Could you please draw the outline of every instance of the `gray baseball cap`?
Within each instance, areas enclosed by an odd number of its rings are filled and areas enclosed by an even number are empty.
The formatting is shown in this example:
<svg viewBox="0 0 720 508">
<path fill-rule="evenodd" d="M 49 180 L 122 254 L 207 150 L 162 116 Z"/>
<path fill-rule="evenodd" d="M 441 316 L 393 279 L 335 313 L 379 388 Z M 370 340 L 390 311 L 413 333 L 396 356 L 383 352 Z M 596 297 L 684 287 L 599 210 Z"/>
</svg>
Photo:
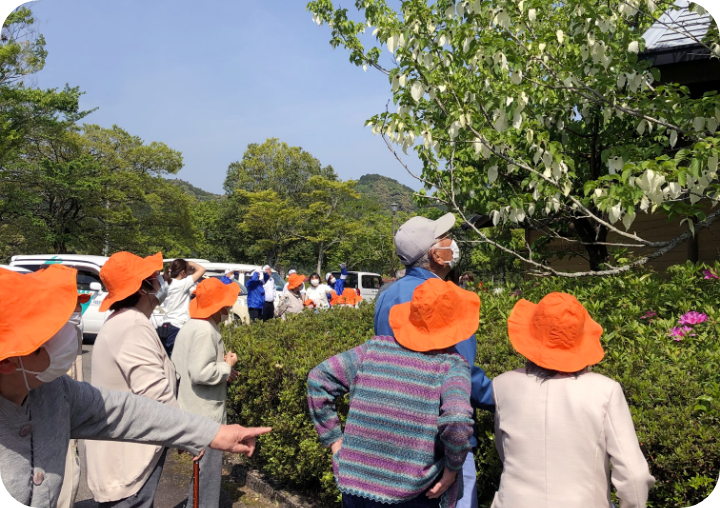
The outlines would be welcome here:
<svg viewBox="0 0 720 508">
<path fill-rule="evenodd" d="M 452 229 L 455 224 L 455 217 L 453 213 L 448 213 L 434 221 L 423 217 L 417 216 L 412 218 L 400 226 L 395 236 L 395 242 L 397 254 L 403 264 L 407 266 L 415 262 L 427 252 L 436 243 L 436 239 L 440 237 Z"/>
</svg>

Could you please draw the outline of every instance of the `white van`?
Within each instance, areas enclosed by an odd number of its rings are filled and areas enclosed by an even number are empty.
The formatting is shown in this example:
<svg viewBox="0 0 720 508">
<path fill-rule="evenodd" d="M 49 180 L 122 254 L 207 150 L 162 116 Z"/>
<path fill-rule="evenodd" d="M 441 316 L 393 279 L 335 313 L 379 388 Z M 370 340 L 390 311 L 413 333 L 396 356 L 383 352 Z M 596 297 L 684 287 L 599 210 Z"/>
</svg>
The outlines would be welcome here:
<svg viewBox="0 0 720 508">
<path fill-rule="evenodd" d="M 93 295 L 90 301 L 83 306 L 83 317 L 84 335 L 94 337 L 99 332 L 100 328 L 112 311 L 99 312 L 100 304 L 108 294 L 100 278 L 99 274 L 102 267 L 109 258 L 103 256 L 81 255 L 69 254 L 51 255 L 23 255 L 13 256 L 10 263 L 11 267 L 23 268 L 35 272 L 44 265 L 61 264 L 77 269 L 77 288 L 79 293 L 89 293 Z M 154 327 L 161 327 L 163 310 L 158 306 L 150 317 Z"/>
<path fill-rule="evenodd" d="M 348 271 L 348 275 L 344 287 L 354 289 L 358 295 L 362 297 L 365 300 L 371 301 L 375 299 L 382 284 L 382 278 L 380 274 L 368 272 Z M 337 271 L 331 272 L 336 279 L 340 278 L 341 272 Z"/>
</svg>

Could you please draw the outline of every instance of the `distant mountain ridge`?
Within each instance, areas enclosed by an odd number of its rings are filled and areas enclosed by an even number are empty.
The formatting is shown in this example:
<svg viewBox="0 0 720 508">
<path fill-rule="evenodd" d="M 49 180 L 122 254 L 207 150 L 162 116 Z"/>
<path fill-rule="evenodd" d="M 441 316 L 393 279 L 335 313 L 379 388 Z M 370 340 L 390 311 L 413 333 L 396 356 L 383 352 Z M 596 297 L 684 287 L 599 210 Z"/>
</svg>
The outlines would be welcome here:
<svg viewBox="0 0 720 508">
<path fill-rule="evenodd" d="M 208 201 L 221 198 L 221 195 L 211 193 L 199 188 L 194 186 L 188 182 L 180 179 L 169 179 L 167 180 L 176 185 L 182 189 L 185 194 L 195 197 L 199 201 Z"/>
<path fill-rule="evenodd" d="M 399 206 L 399 211 L 408 212 L 413 212 L 417 210 L 413 200 L 413 195 L 415 191 L 411 188 L 391 178 L 377 174 L 366 174 L 361 177 L 355 187 L 355 190 L 367 198 L 377 201 L 383 209 L 390 212 L 392 203 L 397 203 Z"/>
<path fill-rule="evenodd" d="M 378 203 L 384 212 L 391 213 L 391 204 L 396 202 L 399 206 L 399 211 L 408 212 L 416 212 L 417 208 L 413 202 L 413 195 L 415 191 L 411 188 L 391 178 L 376 174 L 369 174 L 361 176 L 354 189 L 365 198 Z M 182 179 L 168 179 L 168 181 L 180 187 L 185 194 L 194 197 L 200 202 L 220 199 L 222 195 L 212 193 L 199 188 Z"/>
</svg>

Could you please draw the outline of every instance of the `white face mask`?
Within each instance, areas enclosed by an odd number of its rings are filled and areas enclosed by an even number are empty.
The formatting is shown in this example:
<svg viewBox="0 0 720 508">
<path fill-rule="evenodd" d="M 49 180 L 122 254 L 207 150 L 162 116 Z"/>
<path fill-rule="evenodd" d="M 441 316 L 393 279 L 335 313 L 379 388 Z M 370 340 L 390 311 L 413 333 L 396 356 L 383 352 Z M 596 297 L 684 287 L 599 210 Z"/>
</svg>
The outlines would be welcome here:
<svg viewBox="0 0 720 508">
<path fill-rule="evenodd" d="M 74 312 L 71 316 L 68 322 L 74 326 L 78 329 L 81 327 L 82 319 L 82 312 Z"/>
<path fill-rule="evenodd" d="M 334 277 L 332 277 L 329 282 L 331 283 L 329 284 L 335 284 L 336 280 Z"/>
<path fill-rule="evenodd" d="M 40 372 L 32 371 L 25 369 L 21 358 L 19 358 L 21 366 L 18 370 L 22 371 L 27 389 L 30 390 L 27 378 L 27 374 L 34 374 L 38 380 L 44 383 L 50 382 L 66 374 L 75 360 L 78 352 L 78 338 L 76 328 L 71 323 L 67 323 L 50 339 L 41 346 L 46 349 L 50 359 L 50 364 L 44 371 Z"/>
<path fill-rule="evenodd" d="M 162 304 L 166 298 L 168 294 L 168 290 L 169 286 L 162 275 L 163 274 L 157 275 L 157 279 L 160 285 L 160 289 L 154 292 L 149 292 L 145 291 L 147 295 L 154 295 L 158 300 L 159 304 Z"/>
<path fill-rule="evenodd" d="M 313 287 L 317 287 L 319 285 L 320 281 L 317 279 L 313 279 L 312 281 L 311 279 L 311 284 Z"/>
<path fill-rule="evenodd" d="M 455 241 L 456 240 L 452 240 L 450 247 L 436 247 L 437 250 L 451 250 L 453 257 L 451 261 L 444 263 L 452 269 L 456 265 L 460 258 L 460 252 L 459 247 Z"/>
</svg>

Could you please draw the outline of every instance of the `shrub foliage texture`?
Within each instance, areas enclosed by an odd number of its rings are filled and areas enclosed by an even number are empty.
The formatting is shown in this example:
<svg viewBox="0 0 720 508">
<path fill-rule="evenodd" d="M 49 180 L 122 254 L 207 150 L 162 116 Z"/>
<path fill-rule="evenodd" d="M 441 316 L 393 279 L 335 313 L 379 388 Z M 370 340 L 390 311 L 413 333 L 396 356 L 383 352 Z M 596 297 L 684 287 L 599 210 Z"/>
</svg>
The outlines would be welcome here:
<svg viewBox="0 0 720 508">
<path fill-rule="evenodd" d="M 666 276 L 637 272 L 600 279 L 573 280 L 549 278 L 528 281 L 516 290 L 525 298 L 536 303 L 550 291 L 564 291 L 575 295 L 605 330 L 602 340 L 606 356 L 593 370 L 619 381 L 625 390 L 641 446 L 657 482 L 650 495 L 650 507 L 686 507 L 699 503 L 712 491 L 720 473 L 720 339 L 720 279 L 704 279 L 702 267 L 690 264 L 674 267 Z M 373 334 L 373 304 L 363 304 L 360 309 L 338 309 L 318 314 L 307 312 L 289 319 L 226 330 L 227 346 L 238 354 L 240 377 L 228 396 L 229 419 L 244 425 L 269 425 L 275 430 L 261 439 L 253 464 L 282 484 L 301 488 L 330 503 L 337 499 L 328 450 L 321 447 L 308 414 L 306 402 L 306 381 L 309 370 L 325 359 L 369 339 Z M 519 296 L 514 288 L 507 288 L 501 295 L 481 291 L 482 306 L 476 362 L 492 377 L 523 365 L 525 360 L 514 352 L 507 337 L 506 319 Z M 479 411 L 479 443 L 475 454 L 478 468 L 478 492 L 482 506 L 489 506 L 498 484 L 502 468 L 493 444 L 493 415 Z M 679 341 L 668 335 L 687 311 L 705 312 L 709 319 L 691 327 Z M 347 409 L 346 401 L 339 404 L 342 413 Z"/>
</svg>

